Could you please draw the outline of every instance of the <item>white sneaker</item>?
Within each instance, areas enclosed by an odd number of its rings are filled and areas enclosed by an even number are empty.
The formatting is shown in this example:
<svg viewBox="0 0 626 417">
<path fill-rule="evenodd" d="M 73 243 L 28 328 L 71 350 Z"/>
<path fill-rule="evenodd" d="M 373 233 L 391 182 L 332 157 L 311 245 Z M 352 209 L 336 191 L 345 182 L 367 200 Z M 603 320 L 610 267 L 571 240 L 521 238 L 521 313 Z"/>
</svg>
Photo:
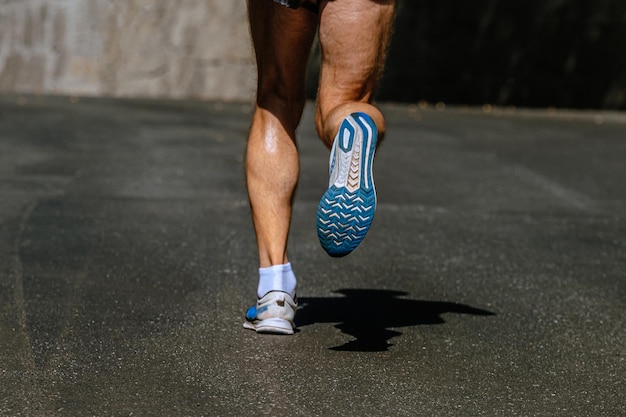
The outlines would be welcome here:
<svg viewBox="0 0 626 417">
<path fill-rule="evenodd" d="M 271 291 L 257 301 L 256 305 L 249 308 L 245 313 L 246 320 L 243 324 L 244 328 L 251 329 L 259 333 L 283 334 L 290 335 L 294 334 L 294 319 L 297 308 L 297 300 L 294 300 L 288 293 L 280 291 Z"/>
</svg>

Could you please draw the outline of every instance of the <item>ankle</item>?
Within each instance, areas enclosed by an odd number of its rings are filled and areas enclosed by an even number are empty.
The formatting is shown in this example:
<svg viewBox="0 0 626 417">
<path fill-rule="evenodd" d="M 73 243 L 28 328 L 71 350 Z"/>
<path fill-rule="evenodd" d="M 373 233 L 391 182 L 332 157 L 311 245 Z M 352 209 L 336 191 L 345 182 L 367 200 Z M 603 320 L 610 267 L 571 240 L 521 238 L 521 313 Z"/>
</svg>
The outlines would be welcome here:
<svg viewBox="0 0 626 417">
<path fill-rule="evenodd" d="M 269 292 L 274 291 L 280 291 L 288 293 L 293 299 L 296 294 L 297 281 L 295 275 L 289 262 L 286 263 L 263 268 L 259 268 L 259 281 L 257 291 L 258 298 L 261 298 Z"/>
</svg>

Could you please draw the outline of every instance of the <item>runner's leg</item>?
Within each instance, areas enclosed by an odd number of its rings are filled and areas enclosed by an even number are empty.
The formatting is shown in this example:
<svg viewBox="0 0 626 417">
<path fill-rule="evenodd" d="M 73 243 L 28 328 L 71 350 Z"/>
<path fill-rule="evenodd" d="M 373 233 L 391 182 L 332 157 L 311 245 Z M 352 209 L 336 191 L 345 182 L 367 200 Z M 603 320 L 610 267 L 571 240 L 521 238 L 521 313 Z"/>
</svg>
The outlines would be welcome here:
<svg viewBox="0 0 626 417">
<path fill-rule="evenodd" d="M 317 230 L 320 243 L 329 255 L 337 257 L 349 254 L 362 242 L 372 223 L 377 203 L 372 170 L 374 154 L 385 133 L 384 118 L 380 111 L 372 105 L 373 94 L 381 73 L 394 15 L 395 4 L 393 0 L 326 0 L 321 3 L 319 33 L 322 55 L 319 90 L 316 111 L 316 124 L 320 138 L 331 150 L 329 187 L 320 200 L 317 213 Z"/>
<path fill-rule="evenodd" d="M 395 0 L 322 0 L 320 10 L 320 19 L 319 36 L 322 54 L 322 58 L 316 114 L 316 124 L 321 140 L 330 148 L 341 124 L 345 117 L 354 112 L 362 112 L 368 114 L 374 121 L 378 130 L 379 144 L 384 135 L 385 125 L 382 113 L 371 104 L 383 68 L 387 46 L 390 38 L 395 11 Z"/>
<path fill-rule="evenodd" d="M 260 267 L 266 267 L 287 263 L 287 241 L 291 218 L 292 204 L 299 173 L 299 165 L 295 131 L 301 117 L 305 102 L 305 74 L 310 50 L 317 27 L 318 15 L 306 9 L 289 9 L 269 0 L 249 0 L 248 5 L 251 33 L 258 65 L 258 80 L 256 105 L 247 144 L 246 157 L 246 179 L 259 252 Z"/>
</svg>

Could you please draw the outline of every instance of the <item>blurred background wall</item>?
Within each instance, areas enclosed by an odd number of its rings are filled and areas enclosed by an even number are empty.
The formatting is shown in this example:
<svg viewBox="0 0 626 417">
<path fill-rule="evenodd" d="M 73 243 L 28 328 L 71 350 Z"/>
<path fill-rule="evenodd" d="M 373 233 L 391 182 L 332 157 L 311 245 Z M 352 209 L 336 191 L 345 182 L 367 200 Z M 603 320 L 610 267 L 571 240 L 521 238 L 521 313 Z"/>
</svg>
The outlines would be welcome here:
<svg viewBox="0 0 626 417">
<path fill-rule="evenodd" d="M 396 25 L 396 35 L 390 49 L 386 77 L 379 95 L 380 99 L 414 100 L 420 97 L 430 101 L 479 104 L 484 103 L 525 106 L 550 106 L 580 108 L 626 108 L 626 0 L 405 0 L 400 2 Z"/>
<path fill-rule="evenodd" d="M 378 95 L 378 100 L 442 102 L 456 104 L 483 104 L 626 109 L 626 0 L 619 0 L 399 0 L 395 32 L 384 77 Z M 255 91 L 254 61 L 249 41 L 244 0 L 0 0 L 0 91 L 81 95 L 176 97 L 249 100 Z M 307 88 L 310 98 L 315 94 L 318 65 L 314 58 L 311 62 Z M 320 57 L 317 46 L 313 51 L 313 58 Z"/>
<path fill-rule="evenodd" d="M 248 99 L 253 96 L 254 80 L 254 62 L 248 36 L 245 0 L 178 0 L 174 1 L 152 0 L 0 0 L 0 91 L 84 95 L 196 97 L 228 99 Z"/>
</svg>

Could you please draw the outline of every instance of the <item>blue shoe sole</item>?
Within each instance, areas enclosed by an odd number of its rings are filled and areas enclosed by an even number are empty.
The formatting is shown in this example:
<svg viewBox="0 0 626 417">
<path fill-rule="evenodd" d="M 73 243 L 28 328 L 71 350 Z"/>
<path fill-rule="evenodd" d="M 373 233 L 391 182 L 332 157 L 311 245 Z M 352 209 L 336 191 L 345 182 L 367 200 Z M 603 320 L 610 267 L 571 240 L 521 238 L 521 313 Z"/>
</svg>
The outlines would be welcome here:
<svg viewBox="0 0 626 417">
<path fill-rule="evenodd" d="M 371 225 L 376 207 L 376 195 L 372 172 L 373 160 L 376 148 L 377 136 L 377 130 L 373 120 L 365 113 L 353 113 L 343 121 L 334 144 L 333 156 L 339 154 L 339 161 L 331 161 L 331 165 L 339 163 L 334 169 L 340 169 L 339 177 L 335 183 L 331 184 L 320 200 L 317 212 L 317 227 L 318 237 L 321 245 L 330 256 L 339 257 L 347 255 L 359 245 L 367 233 Z M 345 160 L 340 161 L 343 155 Z"/>
</svg>

